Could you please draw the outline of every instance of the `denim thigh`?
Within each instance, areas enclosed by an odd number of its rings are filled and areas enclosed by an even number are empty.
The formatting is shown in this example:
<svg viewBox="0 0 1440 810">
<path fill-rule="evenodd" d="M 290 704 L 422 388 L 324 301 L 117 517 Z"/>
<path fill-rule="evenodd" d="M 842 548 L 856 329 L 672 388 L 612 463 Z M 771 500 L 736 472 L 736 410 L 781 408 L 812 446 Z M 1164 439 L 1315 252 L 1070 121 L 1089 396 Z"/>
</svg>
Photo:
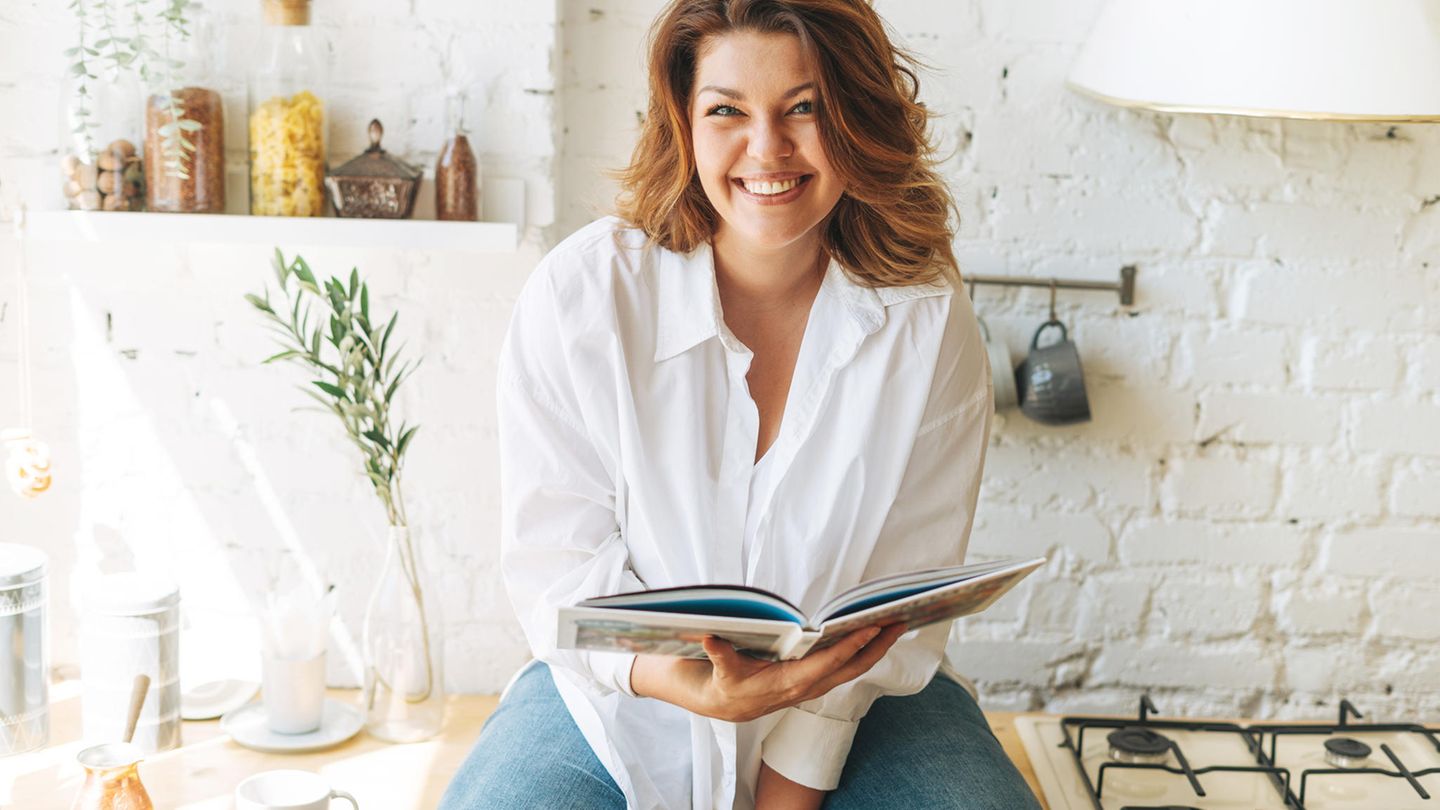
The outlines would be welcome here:
<svg viewBox="0 0 1440 810">
<path fill-rule="evenodd" d="M 925 689 L 915 695 L 882 697 L 876 701 L 861 722 L 837 788 L 828 794 L 823 806 L 828 810 L 883 810 L 891 808 L 954 808 L 958 810 L 1039 810 L 1039 803 L 989 728 L 987 721 L 967 691 L 946 677 L 937 675 Z"/>
<path fill-rule="evenodd" d="M 548 665 L 537 661 L 518 678 L 483 727 L 478 742 L 453 779 L 439 805 L 440 810 L 518 810 L 522 808 L 601 810 L 626 808 L 624 796 L 583 737 L 557 691 Z"/>
</svg>

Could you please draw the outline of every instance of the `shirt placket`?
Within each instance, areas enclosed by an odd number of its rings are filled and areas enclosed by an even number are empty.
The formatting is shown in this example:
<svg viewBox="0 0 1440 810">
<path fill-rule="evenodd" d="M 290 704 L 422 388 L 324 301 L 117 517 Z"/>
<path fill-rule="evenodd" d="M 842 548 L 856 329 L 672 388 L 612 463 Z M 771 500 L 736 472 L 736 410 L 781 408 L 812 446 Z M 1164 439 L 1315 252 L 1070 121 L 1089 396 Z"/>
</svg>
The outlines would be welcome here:
<svg viewBox="0 0 1440 810">
<path fill-rule="evenodd" d="M 722 327 L 721 340 L 725 353 L 727 379 L 726 414 L 718 497 L 718 541 L 715 556 L 719 563 L 716 580 L 723 583 L 744 584 L 742 554 L 749 496 L 749 486 L 758 434 L 758 411 L 750 395 L 746 378 L 754 355 Z"/>
</svg>

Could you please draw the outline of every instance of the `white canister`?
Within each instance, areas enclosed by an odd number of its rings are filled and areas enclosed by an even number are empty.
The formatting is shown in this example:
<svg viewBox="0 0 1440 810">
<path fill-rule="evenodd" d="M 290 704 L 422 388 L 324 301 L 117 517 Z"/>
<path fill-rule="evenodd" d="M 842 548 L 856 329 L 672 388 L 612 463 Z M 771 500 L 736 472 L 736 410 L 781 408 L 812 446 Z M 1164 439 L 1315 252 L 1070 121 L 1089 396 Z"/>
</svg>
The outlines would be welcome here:
<svg viewBox="0 0 1440 810">
<path fill-rule="evenodd" d="M 88 745 L 118 741 L 122 737 L 130 697 L 136 675 L 145 674 L 151 681 L 132 742 L 147 754 L 179 747 L 181 734 L 179 663 L 179 589 L 169 578 L 136 573 L 102 576 L 86 594 L 81 636 L 82 718 L 84 739 Z"/>
<path fill-rule="evenodd" d="M 19 753 L 43 747 L 48 741 L 48 655 L 46 615 L 47 591 L 47 556 L 37 549 L 20 544 L 0 543 L 0 756 Z"/>
</svg>

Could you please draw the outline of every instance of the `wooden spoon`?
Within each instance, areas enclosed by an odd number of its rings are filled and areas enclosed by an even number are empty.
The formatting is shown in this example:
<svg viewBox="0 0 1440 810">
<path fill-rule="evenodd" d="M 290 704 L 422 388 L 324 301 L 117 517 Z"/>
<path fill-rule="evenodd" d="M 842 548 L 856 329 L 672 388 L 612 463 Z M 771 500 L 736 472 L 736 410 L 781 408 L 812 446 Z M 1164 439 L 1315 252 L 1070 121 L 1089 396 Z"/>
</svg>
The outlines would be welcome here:
<svg viewBox="0 0 1440 810">
<path fill-rule="evenodd" d="M 147 697 L 150 678 L 143 673 L 137 675 L 134 681 L 125 729 L 123 742 L 130 743 L 135 732 L 139 716 Z"/>
</svg>

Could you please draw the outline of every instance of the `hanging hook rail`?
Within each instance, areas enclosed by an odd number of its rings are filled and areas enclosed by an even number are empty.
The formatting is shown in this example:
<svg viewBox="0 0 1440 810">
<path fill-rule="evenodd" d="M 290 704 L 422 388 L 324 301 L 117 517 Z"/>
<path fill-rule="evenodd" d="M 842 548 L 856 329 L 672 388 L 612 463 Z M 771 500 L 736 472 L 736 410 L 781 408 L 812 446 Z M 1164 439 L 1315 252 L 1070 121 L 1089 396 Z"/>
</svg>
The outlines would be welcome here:
<svg viewBox="0 0 1440 810">
<path fill-rule="evenodd" d="M 963 280 L 967 285 L 1024 286 L 1049 288 L 1052 312 L 1056 289 L 1100 290 L 1117 292 L 1122 306 L 1131 306 L 1134 302 L 1134 288 L 1136 269 L 1135 265 L 1128 265 L 1121 268 L 1119 282 L 1110 282 L 1017 276 L 996 276 L 972 274 L 963 276 Z M 971 292 L 972 298 L 974 290 L 972 286 Z"/>
</svg>

